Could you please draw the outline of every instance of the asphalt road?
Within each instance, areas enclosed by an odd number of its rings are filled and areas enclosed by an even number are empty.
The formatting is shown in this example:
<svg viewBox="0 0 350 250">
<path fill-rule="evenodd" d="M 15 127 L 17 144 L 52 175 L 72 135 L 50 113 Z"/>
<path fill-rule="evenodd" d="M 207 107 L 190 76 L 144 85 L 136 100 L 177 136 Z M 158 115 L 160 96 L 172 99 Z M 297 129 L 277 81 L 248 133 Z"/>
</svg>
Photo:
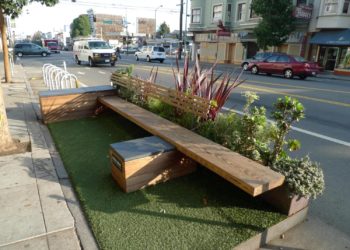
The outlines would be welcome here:
<svg viewBox="0 0 350 250">
<path fill-rule="evenodd" d="M 306 118 L 296 125 L 290 136 L 299 139 L 303 148 L 294 155 L 301 156 L 310 155 L 311 159 L 320 163 L 324 171 L 326 184 L 325 194 L 311 203 L 310 214 L 319 218 L 328 224 L 342 231 L 350 236 L 350 152 L 350 80 L 329 80 L 321 78 L 309 78 L 305 80 L 294 79 L 288 80 L 278 76 L 253 75 L 246 71 L 242 77 L 245 81 L 239 88 L 235 89 L 225 107 L 241 111 L 245 102 L 241 94 L 245 91 L 254 91 L 260 95 L 260 100 L 255 104 L 265 106 L 268 112 L 270 112 L 277 98 L 287 95 L 298 98 L 306 108 Z M 149 63 L 141 61 L 137 62 L 132 55 L 122 55 L 122 59 L 118 61 L 116 66 L 102 65 L 91 68 L 86 65 L 76 65 L 71 52 L 63 52 L 59 54 L 54 54 L 46 58 L 38 57 L 23 57 L 18 62 L 22 63 L 29 77 L 41 77 L 41 68 L 44 63 L 51 63 L 62 67 L 65 60 L 68 72 L 75 74 L 80 81 L 90 86 L 110 84 L 109 78 L 112 72 L 130 64 L 134 64 L 134 74 L 146 79 L 153 66 L 158 68 L 158 75 L 157 82 L 170 87 L 174 86 L 172 69 L 176 64 L 174 59 L 168 59 L 162 64 L 155 62 Z M 220 65 L 217 68 L 220 73 L 228 68 Z M 238 73 L 240 69 L 232 66 L 232 70 Z"/>
</svg>

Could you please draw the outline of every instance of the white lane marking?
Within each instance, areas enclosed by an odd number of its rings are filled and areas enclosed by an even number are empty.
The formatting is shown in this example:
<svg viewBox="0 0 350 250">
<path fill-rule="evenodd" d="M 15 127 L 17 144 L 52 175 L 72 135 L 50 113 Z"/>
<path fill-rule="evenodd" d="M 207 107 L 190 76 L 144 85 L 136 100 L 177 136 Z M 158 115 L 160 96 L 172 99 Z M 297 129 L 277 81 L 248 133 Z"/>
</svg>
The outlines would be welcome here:
<svg viewBox="0 0 350 250">
<path fill-rule="evenodd" d="M 334 138 L 324 135 L 310 131 L 292 126 L 292 128 L 291 129 L 299 132 L 302 133 L 319 138 L 325 140 L 335 143 L 345 146 L 350 147 L 350 142 L 343 141 L 338 139 Z M 221 109 L 228 111 L 232 111 L 241 115 L 243 114 L 243 112 L 238 110 L 237 110 L 232 109 L 224 107 Z M 274 123 L 274 121 L 267 119 L 269 123 Z"/>
<path fill-rule="evenodd" d="M 78 71 L 77 74 L 81 75 L 85 75 L 85 72 L 82 72 Z"/>
<path fill-rule="evenodd" d="M 101 74 L 106 74 L 106 72 L 100 71 L 97 72 Z"/>
</svg>

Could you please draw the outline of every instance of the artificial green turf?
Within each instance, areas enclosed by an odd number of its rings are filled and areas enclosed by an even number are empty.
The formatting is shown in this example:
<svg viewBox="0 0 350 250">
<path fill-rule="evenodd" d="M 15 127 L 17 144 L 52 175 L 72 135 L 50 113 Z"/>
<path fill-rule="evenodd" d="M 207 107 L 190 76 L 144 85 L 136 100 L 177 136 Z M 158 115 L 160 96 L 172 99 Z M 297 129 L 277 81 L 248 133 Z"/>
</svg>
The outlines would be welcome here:
<svg viewBox="0 0 350 250">
<path fill-rule="evenodd" d="M 274 211 L 264 203 L 247 195 L 220 177 L 203 168 L 190 175 L 132 193 L 126 194 L 119 189 L 114 182 L 111 175 L 108 153 L 109 144 L 120 141 L 147 136 L 146 132 L 124 119 L 114 114 L 107 113 L 101 115 L 97 118 L 88 118 L 79 120 L 54 123 L 49 125 L 50 130 L 88 219 L 101 249 L 229 249 L 282 220 L 286 217 Z"/>
</svg>

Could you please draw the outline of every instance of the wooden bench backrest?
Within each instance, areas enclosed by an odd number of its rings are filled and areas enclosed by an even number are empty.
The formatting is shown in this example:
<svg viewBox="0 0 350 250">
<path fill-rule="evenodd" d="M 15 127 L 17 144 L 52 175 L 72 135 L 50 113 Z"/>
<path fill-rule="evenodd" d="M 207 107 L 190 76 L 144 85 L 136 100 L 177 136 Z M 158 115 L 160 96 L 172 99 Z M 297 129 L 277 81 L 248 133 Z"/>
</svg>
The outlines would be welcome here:
<svg viewBox="0 0 350 250">
<path fill-rule="evenodd" d="M 209 108 L 210 104 L 210 101 L 206 99 L 201 97 L 188 94 L 171 89 L 155 84 L 133 77 L 124 76 L 118 73 L 113 73 L 111 77 L 111 81 L 115 84 L 126 88 L 131 89 L 147 97 L 152 97 L 160 100 L 163 102 L 173 106 L 174 107 L 185 112 L 191 113 L 199 117 L 207 118 Z"/>
</svg>

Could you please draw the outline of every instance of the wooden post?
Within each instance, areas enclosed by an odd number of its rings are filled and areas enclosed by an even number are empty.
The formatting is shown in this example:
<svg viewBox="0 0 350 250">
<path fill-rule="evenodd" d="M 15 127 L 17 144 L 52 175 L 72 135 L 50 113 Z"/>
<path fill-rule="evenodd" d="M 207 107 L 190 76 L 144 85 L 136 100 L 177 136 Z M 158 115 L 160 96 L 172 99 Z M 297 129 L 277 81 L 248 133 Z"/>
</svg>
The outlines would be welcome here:
<svg viewBox="0 0 350 250">
<path fill-rule="evenodd" d="M 4 16 L 2 12 L 2 9 L 0 9 L 0 29 L 2 41 L 3 53 L 4 66 L 5 76 L 5 82 L 9 83 L 10 81 L 11 83 L 11 75 L 8 49 L 7 40 L 7 32 L 5 20 Z"/>
</svg>

